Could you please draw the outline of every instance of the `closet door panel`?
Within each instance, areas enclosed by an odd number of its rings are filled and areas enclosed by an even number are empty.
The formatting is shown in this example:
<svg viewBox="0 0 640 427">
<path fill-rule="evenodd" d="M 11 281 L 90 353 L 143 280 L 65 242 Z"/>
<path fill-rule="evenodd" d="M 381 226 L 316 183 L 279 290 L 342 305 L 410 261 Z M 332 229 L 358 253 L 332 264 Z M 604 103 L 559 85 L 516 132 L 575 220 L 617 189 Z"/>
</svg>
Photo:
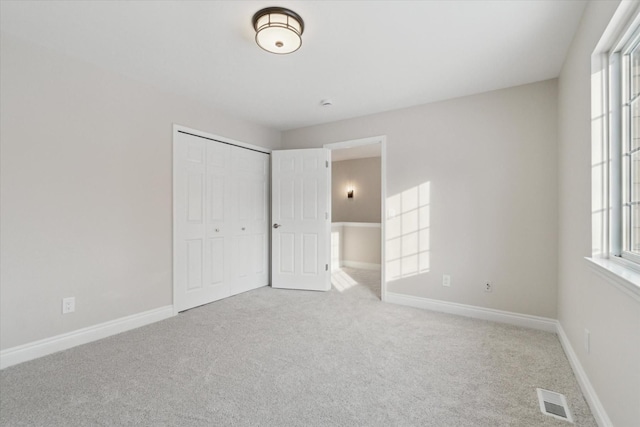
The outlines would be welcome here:
<svg viewBox="0 0 640 427">
<path fill-rule="evenodd" d="M 210 266 L 208 261 L 207 222 L 208 181 L 207 168 L 207 145 L 204 140 L 186 135 L 178 134 L 174 143 L 174 197 L 175 213 L 174 228 L 175 286 L 176 298 L 174 302 L 178 311 L 184 310 L 210 301 L 213 297 L 209 288 Z"/>
<path fill-rule="evenodd" d="M 232 192 L 230 174 L 231 146 L 210 141 L 206 141 L 206 157 L 207 161 L 206 168 L 207 181 L 206 204 L 206 223 L 205 227 L 206 233 L 205 280 L 205 284 L 209 289 L 210 298 L 219 299 L 230 295 L 230 288 L 229 284 L 230 276 L 228 265 L 229 253 L 233 231 L 229 226 L 229 221 L 232 215 Z"/>
<path fill-rule="evenodd" d="M 203 243 L 202 239 L 188 239 L 185 241 L 186 245 L 186 288 L 187 292 L 201 289 L 203 284 Z"/>
<path fill-rule="evenodd" d="M 269 220 L 268 216 L 269 194 L 269 155 L 249 150 L 239 149 L 233 152 L 234 176 L 234 181 L 237 185 L 237 216 L 235 229 L 239 235 L 237 242 L 233 244 L 237 251 L 234 257 L 235 272 L 232 282 L 232 293 L 242 292 L 259 287 L 267 285 L 269 280 L 268 267 L 269 254 L 266 250 L 269 236 Z"/>
<path fill-rule="evenodd" d="M 217 285 L 222 284 L 225 280 L 225 270 L 226 272 L 225 263 L 226 259 L 225 252 L 225 237 L 209 238 L 208 240 L 207 255 L 209 258 L 209 265 L 210 269 L 209 274 L 210 285 Z"/>
<path fill-rule="evenodd" d="M 174 135 L 174 263 L 175 296 L 174 303 L 178 312 L 235 294 L 267 285 L 269 281 L 268 259 L 269 235 L 269 155 L 240 147 L 177 131 Z"/>
</svg>

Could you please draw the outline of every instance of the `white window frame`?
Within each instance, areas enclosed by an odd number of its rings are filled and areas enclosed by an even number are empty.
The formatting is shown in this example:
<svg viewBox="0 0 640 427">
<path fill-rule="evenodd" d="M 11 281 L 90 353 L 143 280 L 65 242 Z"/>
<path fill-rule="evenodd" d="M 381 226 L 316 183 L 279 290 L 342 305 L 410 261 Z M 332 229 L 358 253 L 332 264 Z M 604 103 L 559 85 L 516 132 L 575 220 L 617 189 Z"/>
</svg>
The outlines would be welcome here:
<svg viewBox="0 0 640 427">
<path fill-rule="evenodd" d="M 631 184 L 630 156 L 624 147 L 631 136 L 631 110 L 629 102 L 628 90 L 624 90 L 626 80 L 631 78 L 624 59 L 640 42 L 640 30 L 639 23 L 634 22 L 632 26 L 626 29 L 608 56 L 609 68 L 609 104 L 610 108 L 609 119 L 610 193 L 610 258 L 619 258 L 626 261 L 625 265 L 640 270 L 640 254 L 632 252 L 629 247 L 631 243 L 631 213 L 629 196 Z"/>
<path fill-rule="evenodd" d="M 623 175 L 622 128 L 623 116 L 620 65 L 621 56 L 633 45 L 632 38 L 638 34 L 640 27 L 640 2 L 623 0 L 619 6 L 596 47 L 592 56 L 591 94 L 592 106 L 592 246 L 592 255 L 584 258 L 592 270 L 618 289 L 636 300 L 640 302 L 640 255 L 624 250 L 623 203 Z"/>
</svg>

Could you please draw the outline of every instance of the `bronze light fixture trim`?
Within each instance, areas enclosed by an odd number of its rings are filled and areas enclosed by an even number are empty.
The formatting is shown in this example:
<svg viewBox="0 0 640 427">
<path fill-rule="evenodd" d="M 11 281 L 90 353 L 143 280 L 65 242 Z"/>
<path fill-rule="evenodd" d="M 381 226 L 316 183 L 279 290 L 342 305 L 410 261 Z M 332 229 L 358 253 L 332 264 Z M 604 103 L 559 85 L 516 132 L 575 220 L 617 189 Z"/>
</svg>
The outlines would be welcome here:
<svg viewBox="0 0 640 427">
<path fill-rule="evenodd" d="M 299 49 L 302 43 L 301 36 L 304 30 L 304 23 L 301 17 L 296 13 L 288 9 L 280 7 L 269 7 L 260 10 L 253 15 L 252 22 L 253 26 L 256 32 L 255 41 L 263 49 L 269 52 L 277 54 L 288 54 L 294 52 Z"/>
</svg>

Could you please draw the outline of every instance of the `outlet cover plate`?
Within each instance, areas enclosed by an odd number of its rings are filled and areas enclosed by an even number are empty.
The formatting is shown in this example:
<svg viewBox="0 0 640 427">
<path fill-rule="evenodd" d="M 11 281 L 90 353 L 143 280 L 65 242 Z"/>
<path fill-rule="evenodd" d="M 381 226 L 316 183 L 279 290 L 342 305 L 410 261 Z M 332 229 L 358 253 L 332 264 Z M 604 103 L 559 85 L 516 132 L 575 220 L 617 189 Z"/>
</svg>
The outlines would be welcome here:
<svg viewBox="0 0 640 427">
<path fill-rule="evenodd" d="M 451 284 L 451 277 L 452 276 L 444 274 L 442 280 L 442 286 L 449 287 Z"/>
<path fill-rule="evenodd" d="M 75 297 L 69 297 L 67 298 L 63 298 L 62 303 L 62 314 L 67 314 L 75 311 Z"/>
</svg>

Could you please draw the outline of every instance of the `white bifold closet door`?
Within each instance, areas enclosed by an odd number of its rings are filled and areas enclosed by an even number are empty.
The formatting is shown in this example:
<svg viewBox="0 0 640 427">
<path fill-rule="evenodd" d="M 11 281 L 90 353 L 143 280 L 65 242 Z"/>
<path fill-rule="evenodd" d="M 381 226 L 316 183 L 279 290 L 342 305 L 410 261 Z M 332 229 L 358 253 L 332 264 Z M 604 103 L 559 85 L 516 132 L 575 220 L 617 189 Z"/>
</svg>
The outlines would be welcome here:
<svg viewBox="0 0 640 427">
<path fill-rule="evenodd" d="M 269 154 L 212 140 L 178 131 L 174 138 L 174 282 L 174 304 L 178 312 L 269 284 L 268 253 L 269 219 L 268 215 L 269 197 Z"/>
</svg>

